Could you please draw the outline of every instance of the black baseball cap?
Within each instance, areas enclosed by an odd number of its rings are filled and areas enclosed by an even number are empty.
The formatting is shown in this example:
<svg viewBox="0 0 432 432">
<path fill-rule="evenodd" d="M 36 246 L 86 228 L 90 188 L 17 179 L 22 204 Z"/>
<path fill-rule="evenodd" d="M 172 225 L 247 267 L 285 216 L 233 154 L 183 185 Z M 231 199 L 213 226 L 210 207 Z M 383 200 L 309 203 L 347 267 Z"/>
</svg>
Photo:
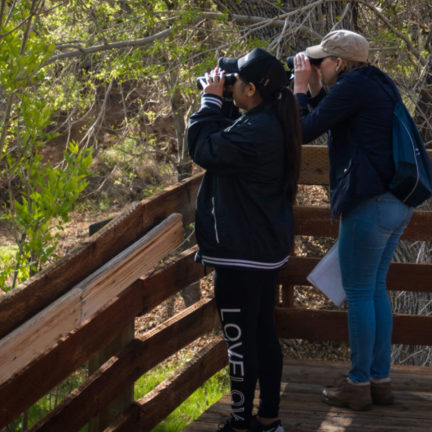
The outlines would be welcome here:
<svg viewBox="0 0 432 432">
<path fill-rule="evenodd" d="M 268 52 L 260 48 L 255 48 L 244 56 L 237 58 L 220 57 L 218 60 L 218 66 L 227 73 L 238 73 L 243 79 L 256 85 L 260 91 L 265 91 L 265 93 L 270 95 L 284 88 L 289 82 L 288 77 L 283 65 L 278 59 Z"/>
</svg>

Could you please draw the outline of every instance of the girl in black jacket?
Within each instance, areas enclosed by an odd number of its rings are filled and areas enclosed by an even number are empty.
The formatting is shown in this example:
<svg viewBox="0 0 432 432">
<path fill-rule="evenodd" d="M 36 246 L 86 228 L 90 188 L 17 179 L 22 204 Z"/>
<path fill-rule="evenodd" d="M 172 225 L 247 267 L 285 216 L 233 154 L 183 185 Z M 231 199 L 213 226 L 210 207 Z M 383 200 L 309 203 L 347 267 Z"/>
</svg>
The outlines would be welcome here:
<svg viewBox="0 0 432 432">
<path fill-rule="evenodd" d="M 224 432 L 250 430 L 283 432 L 278 415 L 280 385 L 282 366 L 282 355 L 274 324 L 274 307 L 277 289 L 278 271 L 287 261 L 293 240 L 293 225 L 292 204 L 296 195 L 300 161 L 300 129 L 296 100 L 286 87 L 288 80 L 283 65 L 271 54 L 261 49 L 255 49 L 239 59 L 221 58 L 218 65 L 202 83 L 203 89 L 201 109 L 191 116 L 188 131 L 188 144 L 192 160 L 206 170 L 197 200 L 195 229 L 199 250 L 196 260 L 215 268 L 215 294 L 228 351 L 232 396 L 232 411 L 230 419 L 220 430 Z M 245 113 L 234 121 L 226 118 L 226 104 L 224 97 L 225 72 L 235 73 L 237 78 L 231 88 L 234 104 Z M 257 417 L 252 419 L 253 398 L 257 379 L 260 385 L 260 404 Z"/>
</svg>

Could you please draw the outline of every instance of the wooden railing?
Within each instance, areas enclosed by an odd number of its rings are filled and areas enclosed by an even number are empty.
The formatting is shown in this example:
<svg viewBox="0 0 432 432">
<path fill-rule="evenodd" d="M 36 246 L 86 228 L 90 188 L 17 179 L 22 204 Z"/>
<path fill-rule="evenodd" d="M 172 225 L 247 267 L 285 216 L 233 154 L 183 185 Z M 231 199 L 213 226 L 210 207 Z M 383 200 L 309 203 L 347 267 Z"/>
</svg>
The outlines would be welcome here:
<svg viewBox="0 0 432 432">
<path fill-rule="evenodd" d="M 150 199 L 135 204 L 63 259 L 0 299 L 0 429 L 6 425 L 107 346 L 128 327 L 137 315 L 145 313 L 203 276 L 203 268 L 192 261 L 196 247 L 181 252 L 165 260 L 164 265 L 155 271 L 153 267 L 182 241 L 182 228 L 193 221 L 195 198 L 201 179 L 200 174 L 171 187 Z M 100 414 L 143 374 L 219 324 L 214 300 L 203 299 L 142 336 L 137 335 L 124 345 L 58 406 L 29 430 L 34 431 L 76 431 Z M 109 431 L 147 431 L 156 425 L 203 383 L 227 363 L 224 343 L 220 340 L 209 344 L 184 367 L 140 400 L 130 402 L 119 416 L 108 425 L 100 425 L 99 429 Z M 346 310 L 311 310 L 293 307 L 293 289 L 294 285 L 310 285 L 305 278 L 320 258 L 292 256 L 281 273 L 280 280 L 284 300 L 275 312 L 280 337 L 319 340 L 347 340 Z M 407 263 L 392 263 L 388 279 L 389 289 L 432 292 L 432 265 Z M 331 222 L 329 209 L 325 207 L 295 207 L 296 235 L 336 238 L 339 224 Z M 394 324 L 394 343 L 432 345 L 432 317 L 396 314 Z M 329 179 L 326 147 L 304 146 L 301 183 L 326 185 Z M 404 234 L 403 239 L 432 241 L 432 211 L 415 211 L 411 222 Z"/>
</svg>

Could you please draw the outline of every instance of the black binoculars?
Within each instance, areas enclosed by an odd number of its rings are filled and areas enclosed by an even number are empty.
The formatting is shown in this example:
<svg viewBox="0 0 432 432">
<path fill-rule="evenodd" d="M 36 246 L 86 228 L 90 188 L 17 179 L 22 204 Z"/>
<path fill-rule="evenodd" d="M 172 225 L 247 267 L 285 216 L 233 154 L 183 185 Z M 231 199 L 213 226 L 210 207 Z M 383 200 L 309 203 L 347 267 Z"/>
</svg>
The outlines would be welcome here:
<svg viewBox="0 0 432 432">
<path fill-rule="evenodd" d="M 294 60 L 295 56 L 290 56 L 285 59 L 286 63 L 289 69 L 294 69 Z M 323 59 L 322 58 L 318 59 L 316 59 L 308 57 L 309 60 L 312 65 L 319 66 L 321 63 Z"/>
<path fill-rule="evenodd" d="M 226 88 L 230 85 L 233 85 L 235 82 L 237 78 L 236 74 L 230 73 L 226 74 L 225 73 L 225 77 L 224 88 Z M 196 78 L 196 80 L 198 89 L 202 90 L 203 89 L 201 81 L 202 81 L 206 82 L 206 78 L 203 76 Z"/>
</svg>

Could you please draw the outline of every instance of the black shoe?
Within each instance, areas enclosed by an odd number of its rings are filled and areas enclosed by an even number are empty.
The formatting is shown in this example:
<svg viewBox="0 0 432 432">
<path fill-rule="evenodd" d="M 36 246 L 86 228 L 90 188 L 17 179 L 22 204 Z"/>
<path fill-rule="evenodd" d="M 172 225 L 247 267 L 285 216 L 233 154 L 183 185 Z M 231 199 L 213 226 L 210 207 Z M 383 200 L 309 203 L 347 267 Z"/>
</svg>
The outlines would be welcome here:
<svg viewBox="0 0 432 432">
<path fill-rule="evenodd" d="M 270 424 L 265 426 L 261 424 L 258 420 L 256 416 L 253 416 L 252 420 L 251 421 L 250 432 L 285 432 L 280 420 L 278 420 Z"/>
</svg>

